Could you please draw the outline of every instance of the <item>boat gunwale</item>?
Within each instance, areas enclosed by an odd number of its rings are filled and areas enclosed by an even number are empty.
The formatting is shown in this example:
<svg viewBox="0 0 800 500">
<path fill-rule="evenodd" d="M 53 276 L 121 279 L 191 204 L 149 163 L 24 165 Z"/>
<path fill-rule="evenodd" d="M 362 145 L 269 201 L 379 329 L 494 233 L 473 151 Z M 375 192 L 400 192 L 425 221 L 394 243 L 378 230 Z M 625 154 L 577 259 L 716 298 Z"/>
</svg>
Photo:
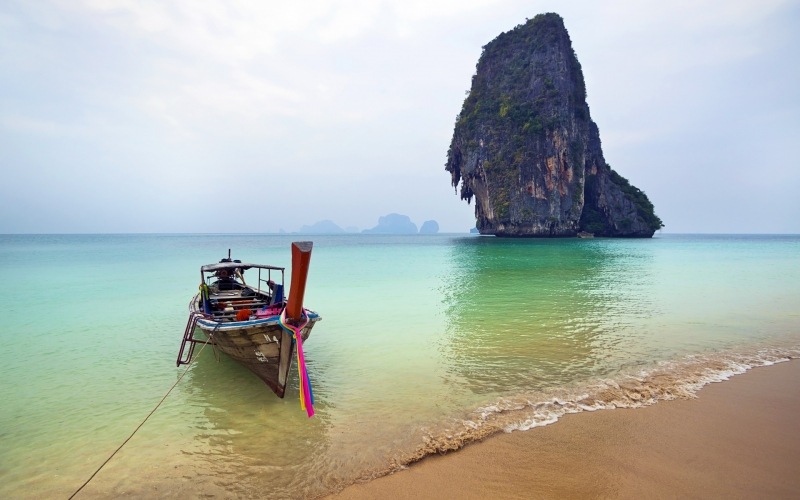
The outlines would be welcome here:
<svg viewBox="0 0 800 500">
<path fill-rule="evenodd" d="M 189 306 L 190 314 L 198 314 L 197 323 L 203 330 L 229 331 L 232 330 L 262 326 L 271 326 L 280 324 L 280 314 L 273 315 L 262 318 L 253 319 L 249 319 L 245 321 L 218 321 L 208 317 L 195 306 L 200 294 L 196 294 L 190 302 Z M 305 309 L 310 323 L 319 321 L 321 318 L 317 312 L 309 309 Z"/>
<path fill-rule="evenodd" d="M 216 321 L 212 319 L 202 318 L 198 318 L 197 323 L 201 328 L 222 331 L 232 330 L 262 326 L 270 326 L 279 324 L 280 315 L 269 316 L 269 317 L 243 321 L 224 322 Z M 315 312 L 307 310 L 309 322 L 317 322 L 322 318 Z"/>
</svg>

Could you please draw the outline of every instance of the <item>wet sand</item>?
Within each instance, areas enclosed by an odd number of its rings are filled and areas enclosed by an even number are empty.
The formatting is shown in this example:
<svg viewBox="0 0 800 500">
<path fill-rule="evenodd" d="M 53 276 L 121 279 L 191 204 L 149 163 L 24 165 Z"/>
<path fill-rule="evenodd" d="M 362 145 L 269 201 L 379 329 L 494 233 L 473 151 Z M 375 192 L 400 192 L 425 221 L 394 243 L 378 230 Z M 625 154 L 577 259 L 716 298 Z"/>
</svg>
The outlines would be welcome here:
<svg viewBox="0 0 800 500">
<path fill-rule="evenodd" d="M 710 384 L 699 391 L 697 399 L 668 401 L 644 408 L 607 410 L 568 415 L 555 424 L 522 432 L 497 435 L 453 453 L 430 457 L 399 472 L 370 482 L 351 486 L 330 499 L 507 498 L 800 498 L 800 359 L 771 366 L 753 369 L 726 382 Z"/>
</svg>

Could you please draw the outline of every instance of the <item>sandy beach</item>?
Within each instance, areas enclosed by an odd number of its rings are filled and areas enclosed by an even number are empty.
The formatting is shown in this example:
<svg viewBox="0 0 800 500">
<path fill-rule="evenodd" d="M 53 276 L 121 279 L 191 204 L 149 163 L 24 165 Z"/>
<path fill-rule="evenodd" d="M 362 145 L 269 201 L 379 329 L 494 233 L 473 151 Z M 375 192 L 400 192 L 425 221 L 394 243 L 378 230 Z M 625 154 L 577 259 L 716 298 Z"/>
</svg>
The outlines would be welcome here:
<svg viewBox="0 0 800 500">
<path fill-rule="evenodd" d="M 722 383 L 709 384 L 699 392 L 696 399 L 667 401 L 646 408 L 606 410 L 568 415 L 555 424 L 522 432 L 497 435 L 453 453 L 430 457 L 399 472 L 367 483 L 352 485 L 331 498 L 337 499 L 500 498 L 797 498 L 800 494 L 800 361 L 794 360 L 766 367 L 756 368 Z"/>
</svg>

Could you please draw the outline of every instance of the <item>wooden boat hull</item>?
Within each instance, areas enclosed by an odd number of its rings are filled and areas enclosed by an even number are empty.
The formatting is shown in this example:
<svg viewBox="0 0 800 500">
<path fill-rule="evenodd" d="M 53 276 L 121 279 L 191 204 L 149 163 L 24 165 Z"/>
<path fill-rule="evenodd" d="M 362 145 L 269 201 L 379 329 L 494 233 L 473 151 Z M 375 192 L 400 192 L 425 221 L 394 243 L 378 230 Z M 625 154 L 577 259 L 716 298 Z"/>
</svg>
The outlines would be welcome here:
<svg viewBox="0 0 800 500">
<path fill-rule="evenodd" d="M 278 315 L 265 318 L 231 322 L 220 322 L 201 317 L 196 320 L 195 335 L 199 332 L 212 342 L 217 349 L 248 369 L 274 391 L 277 396 L 283 398 L 296 351 L 294 340 L 280 325 Z M 314 325 L 320 318 L 318 314 L 308 310 L 309 320 L 301 332 L 303 342 L 307 339 Z M 192 302 L 191 313 L 200 314 L 195 305 L 199 303 L 196 296 Z"/>
</svg>

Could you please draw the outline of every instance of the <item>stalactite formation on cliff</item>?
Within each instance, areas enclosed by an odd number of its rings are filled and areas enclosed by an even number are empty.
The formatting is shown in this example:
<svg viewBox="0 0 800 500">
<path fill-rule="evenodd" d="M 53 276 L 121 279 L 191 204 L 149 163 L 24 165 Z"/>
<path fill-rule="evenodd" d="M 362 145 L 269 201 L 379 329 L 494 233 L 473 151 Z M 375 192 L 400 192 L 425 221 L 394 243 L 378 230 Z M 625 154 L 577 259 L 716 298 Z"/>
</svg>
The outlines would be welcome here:
<svg viewBox="0 0 800 500">
<path fill-rule="evenodd" d="M 573 50 L 569 36 L 560 15 L 549 13 L 539 15 L 509 32 L 500 35 L 484 47 L 470 91 L 457 118 L 446 167 L 455 188 L 461 182 L 461 197 L 469 202 L 475 197 L 476 225 L 481 234 L 504 236 L 573 236 L 582 230 L 600 236 L 650 237 L 663 226 L 647 196 L 610 168 L 603 158 L 598 129 L 590 116 L 582 70 Z"/>
</svg>

